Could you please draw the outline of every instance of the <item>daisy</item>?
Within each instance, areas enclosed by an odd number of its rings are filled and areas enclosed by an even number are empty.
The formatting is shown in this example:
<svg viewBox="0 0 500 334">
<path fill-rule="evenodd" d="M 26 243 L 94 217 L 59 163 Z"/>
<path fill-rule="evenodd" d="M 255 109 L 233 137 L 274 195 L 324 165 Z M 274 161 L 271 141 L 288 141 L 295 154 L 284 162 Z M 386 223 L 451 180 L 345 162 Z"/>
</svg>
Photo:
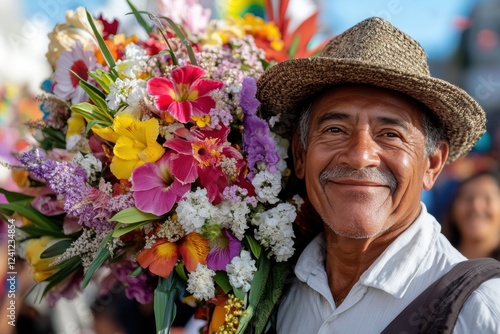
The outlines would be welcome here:
<svg viewBox="0 0 500 334">
<path fill-rule="evenodd" d="M 86 81 L 89 77 L 88 72 L 94 70 L 96 67 L 96 60 L 93 51 L 85 51 L 81 42 L 78 39 L 75 44 L 72 45 L 71 50 L 62 52 L 57 62 L 57 67 L 55 73 L 55 81 L 54 94 L 63 99 L 71 99 L 72 104 L 88 101 L 88 96 L 79 84 L 80 79 L 74 74 L 72 72 L 76 73 L 80 78 Z"/>
</svg>

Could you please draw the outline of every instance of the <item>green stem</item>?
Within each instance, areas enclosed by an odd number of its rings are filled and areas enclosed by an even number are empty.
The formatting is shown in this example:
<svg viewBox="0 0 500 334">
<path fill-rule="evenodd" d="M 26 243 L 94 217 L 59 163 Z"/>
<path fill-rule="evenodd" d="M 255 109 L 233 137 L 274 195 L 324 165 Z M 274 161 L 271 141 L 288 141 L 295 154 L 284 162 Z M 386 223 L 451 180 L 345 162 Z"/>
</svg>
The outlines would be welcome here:
<svg viewBox="0 0 500 334">
<path fill-rule="evenodd" d="M 176 308 L 175 301 L 180 295 L 182 290 L 178 281 L 175 276 L 174 270 L 169 277 L 165 279 L 160 277 L 159 279 L 157 288 L 154 293 L 154 310 L 157 334 L 169 334 L 171 326 L 176 316 Z"/>
</svg>

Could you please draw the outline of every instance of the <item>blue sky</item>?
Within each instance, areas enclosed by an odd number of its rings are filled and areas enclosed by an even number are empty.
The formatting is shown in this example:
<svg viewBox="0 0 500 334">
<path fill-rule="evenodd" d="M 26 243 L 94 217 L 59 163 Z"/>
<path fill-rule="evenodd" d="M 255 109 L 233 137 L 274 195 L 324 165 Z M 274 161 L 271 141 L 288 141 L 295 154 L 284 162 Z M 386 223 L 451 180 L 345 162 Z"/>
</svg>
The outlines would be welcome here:
<svg viewBox="0 0 500 334">
<path fill-rule="evenodd" d="M 345 30 L 363 19 L 373 16 L 379 16 L 388 20 L 394 25 L 417 40 L 427 52 L 430 58 L 438 60 L 449 57 L 456 49 L 460 38 L 460 31 L 454 23 L 457 17 L 468 16 L 475 3 L 480 2 L 475 0 L 359 0 L 355 1 L 341 0 L 321 0 L 323 9 L 320 15 L 322 23 L 331 31 L 337 34 Z"/>
</svg>

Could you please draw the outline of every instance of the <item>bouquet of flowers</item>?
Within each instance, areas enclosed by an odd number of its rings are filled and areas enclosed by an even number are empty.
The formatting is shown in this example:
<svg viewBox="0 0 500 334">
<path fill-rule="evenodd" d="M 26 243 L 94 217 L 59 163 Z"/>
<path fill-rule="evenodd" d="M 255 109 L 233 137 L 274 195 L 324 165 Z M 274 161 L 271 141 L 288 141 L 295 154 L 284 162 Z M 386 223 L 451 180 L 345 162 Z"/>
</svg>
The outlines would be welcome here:
<svg viewBox="0 0 500 334">
<path fill-rule="evenodd" d="M 82 8 L 67 13 L 66 23 L 57 25 L 51 34 L 47 58 L 55 72 L 44 85 L 46 93 L 39 97 L 44 120 L 33 124 L 38 145 L 15 156 L 21 163 L 11 168 L 23 192 L 17 193 L 1 190 L 9 202 L 0 206 L 2 218 L 21 217 L 20 237 L 34 277 L 43 287 L 43 295 L 51 305 L 61 297 L 72 298 L 100 273 L 102 287 L 118 281 L 125 286 L 127 296 L 143 303 L 154 302 L 157 331 L 167 333 L 175 316 L 175 300 L 181 296 L 193 300 L 198 309 L 197 316 L 207 320 L 205 331 L 211 333 L 263 332 L 282 292 L 294 250 L 294 222 L 302 201 L 299 196 L 285 196 L 283 190 L 291 171 L 286 164 L 288 141 L 271 132 L 269 125 L 278 119 L 263 120 L 258 113 L 259 102 L 255 98 L 257 79 L 268 66 L 292 54 L 308 55 L 307 43 L 315 29 L 311 20 L 300 26 L 303 38 L 284 38 L 276 24 L 251 15 L 223 20 L 210 20 L 206 10 L 194 1 L 185 1 L 187 15 L 158 16 L 137 10 L 130 2 L 131 10 L 147 34 L 145 38 L 119 33 L 117 21 L 109 22 L 102 17 L 96 18 Z M 277 21 L 286 29 L 284 14 L 288 1 L 283 1 Z"/>
</svg>

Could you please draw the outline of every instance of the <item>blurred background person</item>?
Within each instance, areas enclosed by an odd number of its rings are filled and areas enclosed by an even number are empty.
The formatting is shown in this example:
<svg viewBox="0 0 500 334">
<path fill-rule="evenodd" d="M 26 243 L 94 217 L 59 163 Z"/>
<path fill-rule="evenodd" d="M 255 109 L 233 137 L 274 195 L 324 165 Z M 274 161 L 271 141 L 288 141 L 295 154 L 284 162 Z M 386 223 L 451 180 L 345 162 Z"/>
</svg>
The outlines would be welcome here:
<svg viewBox="0 0 500 334">
<path fill-rule="evenodd" d="M 459 183 L 451 202 L 447 219 L 444 220 L 444 224 L 443 231 L 450 241 L 462 254 L 468 258 L 492 257 L 500 260 L 500 175 L 497 169 L 494 171 L 485 171 L 477 173 Z"/>
</svg>

